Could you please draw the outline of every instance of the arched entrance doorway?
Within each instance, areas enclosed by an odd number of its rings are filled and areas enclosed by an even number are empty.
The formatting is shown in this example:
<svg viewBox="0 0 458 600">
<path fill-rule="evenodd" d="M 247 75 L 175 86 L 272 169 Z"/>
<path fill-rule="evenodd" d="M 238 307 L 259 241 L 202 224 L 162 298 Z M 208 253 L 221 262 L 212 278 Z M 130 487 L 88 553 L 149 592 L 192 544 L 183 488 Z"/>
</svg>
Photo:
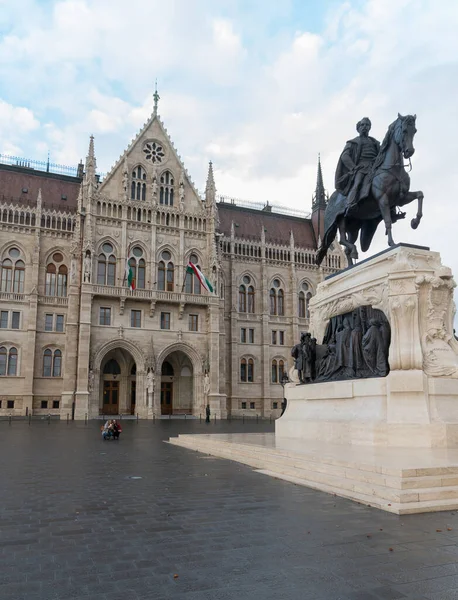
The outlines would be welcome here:
<svg viewBox="0 0 458 600">
<path fill-rule="evenodd" d="M 101 364 L 100 375 L 99 414 L 106 415 L 135 414 L 136 402 L 136 364 L 134 359 L 130 353 L 124 348 L 117 348 L 109 351 L 104 357 Z"/>
<path fill-rule="evenodd" d="M 175 351 L 168 355 L 162 363 L 161 372 L 160 399 L 161 415 L 184 414 L 192 414 L 194 397 L 193 388 L 193 366 L 189 357 L 183 351 Z"/>
</svg>

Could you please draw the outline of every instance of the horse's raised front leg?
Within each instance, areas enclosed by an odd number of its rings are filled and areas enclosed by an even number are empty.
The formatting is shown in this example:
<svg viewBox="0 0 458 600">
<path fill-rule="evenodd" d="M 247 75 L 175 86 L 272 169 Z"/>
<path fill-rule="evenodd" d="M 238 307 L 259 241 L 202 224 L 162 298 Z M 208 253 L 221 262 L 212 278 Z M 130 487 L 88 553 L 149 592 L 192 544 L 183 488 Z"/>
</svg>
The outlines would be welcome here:
<svg viewBox="0 0 458 600">
<path fill-rule="evenodd" d="M 416 229 L 420 223 L 421 219 L 423 215 L 422 211 L 424 195 L 422 191 L 416 191 L 414 192 L 408 192 L 405 196 L 406 201 L 403 203 L 408 203 L 414 201 L 412 200 L 418 199 L 418 204 L 416 217 L 411 220 L 411 225 L 412 229 Z"/>
<path fill-rule="evenodd" d="M 395 245 L 392 235 L 392 228 L 391 211 L 389 203 L 389 197 L 385 192 L 381 197 L 378 202 L 380 211 L 384 221 L 385 225 L 385 233 L 388 237 L 388 245 L 391 246 Z"/>
</svg>

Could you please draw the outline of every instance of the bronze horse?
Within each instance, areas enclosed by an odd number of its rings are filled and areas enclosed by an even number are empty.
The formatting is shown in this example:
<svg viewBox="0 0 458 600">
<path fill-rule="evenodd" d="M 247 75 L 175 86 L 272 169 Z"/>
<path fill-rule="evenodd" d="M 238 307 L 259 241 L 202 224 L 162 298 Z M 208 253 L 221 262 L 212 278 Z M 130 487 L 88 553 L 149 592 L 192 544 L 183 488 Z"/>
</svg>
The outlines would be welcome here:
<svg viewBox="0 0 458 600">
<path fill-rule="evenodd" d="M 349 266 L 353 264 L 353 259 L 357 259 L 358 255 L 355 243 L 360 232 L 360 245 L 363 252 L 368 250 L 379 223 L 383 220 L 389 246 L 395 245 L 392 235 L 392 223 L 405 217 L 405 213 L 397 212 L 396 208 L 410 203 L 418 198 L 417 216 L 411 221 L 411 227 L 416 230 L 422 217 L 423 191 L 410 192 L 410 178 L 404 167 L 404 159 L 409 160 L 414 153 L 413 139 L 417 130 L 415 126 L 416 115 L 401 116 L 398 112 L 398 118 L 390 125 L 372 169 L 370 193 L 367 198 L 362 199 L 354 209 L 347 215 L 347 197 L 337 190 L 330 197 L 325 213 L 324 222 L 325 231 L 323 241 L 317 253 L 316 264 L 321 264 L 339 229 L 340 236 L 339 243 L 344 246 Z"/>
</svg>

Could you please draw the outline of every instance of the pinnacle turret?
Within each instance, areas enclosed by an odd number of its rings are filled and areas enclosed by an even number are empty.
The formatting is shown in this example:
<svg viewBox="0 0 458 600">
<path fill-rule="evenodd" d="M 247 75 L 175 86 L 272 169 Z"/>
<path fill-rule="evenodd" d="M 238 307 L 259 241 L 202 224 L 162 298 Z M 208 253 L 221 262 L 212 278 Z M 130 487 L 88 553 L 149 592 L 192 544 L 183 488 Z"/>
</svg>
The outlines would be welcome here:
<svg viewBox="0 0 458 600">
<path fill-rule="evenodd" d="M 209 165 L 205 193 L 206 204 L 211 205 L 215 202 L 216 196 L 216 190 L 214 178 L 212 162 L 210 160 Z"/>
<path fill-rule="evenodd" d="M 318 155 L 317 181 L 315 193 L 313 197 L 312 204 L 313 209 L 321 208 L 325 209 L 327 204 L 327 200 L 326 193 L 324 188 L 320 157 L 320 155 Z"/>
<path fill-rule="evenodd" d="M 88 152 L 87 158 L 86 156 L 85 171 L 86 179 L 90 179 L 95 180 L 96 170 L 97 168 L 94 147 L 94 136 L 91 134 Z"/>
</svg>

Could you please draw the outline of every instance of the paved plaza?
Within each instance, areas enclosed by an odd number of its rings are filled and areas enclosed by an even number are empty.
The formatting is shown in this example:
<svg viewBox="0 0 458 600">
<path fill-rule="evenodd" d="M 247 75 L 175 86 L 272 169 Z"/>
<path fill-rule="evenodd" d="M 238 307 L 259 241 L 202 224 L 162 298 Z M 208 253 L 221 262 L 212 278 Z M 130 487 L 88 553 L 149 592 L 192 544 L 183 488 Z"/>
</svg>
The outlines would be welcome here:
<svg viewBox="0 0 458 600">
<path fill-rule="evenodd" d="M 111 600 L 161 599 L 182 600 L 388 600 L 407 599 L 458 600 L 458 515 L 450 512 L 398 517 L 340 498 L 258 474 L 244 465 L 210 457 L 162 442 L 181 433 L 273 432 L 273 424 L 235 421 L 206 424 L 198 421 L 169 420 L 153 422 L 124 422 L 121 441 L 101 441 L 100 423 L 20 422 L 0 422 L 2 450 L 0 512 L 0 600 L 74 599 Z"/>
</svg>

